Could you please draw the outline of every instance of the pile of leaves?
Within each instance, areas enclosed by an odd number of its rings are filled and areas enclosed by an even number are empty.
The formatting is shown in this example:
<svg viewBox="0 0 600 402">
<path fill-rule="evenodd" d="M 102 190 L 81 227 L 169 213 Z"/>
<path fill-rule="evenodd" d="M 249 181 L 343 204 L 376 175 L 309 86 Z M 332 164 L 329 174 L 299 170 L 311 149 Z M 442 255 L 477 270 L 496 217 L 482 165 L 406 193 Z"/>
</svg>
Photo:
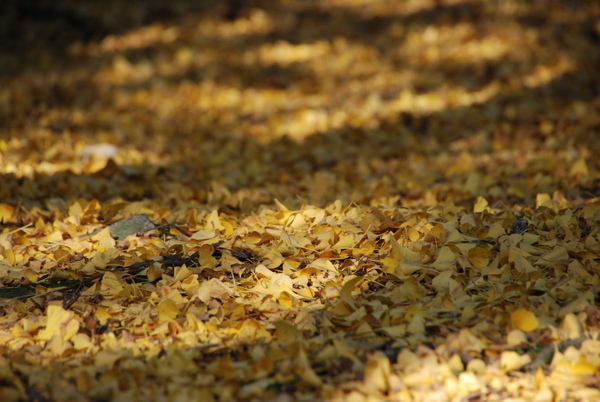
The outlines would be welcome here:
<svg viewBox="0 0 600 402">
<path fill-rule="evenodd" d="M 539 401 L 600 399 L 600 161 L 600 5 L 583 1 L 274 1 L 171 2 L 109 1 L 97 6 L 76 2 L 8 2 L 0 6 L 0 272 L 0 399 L 5 400 L 503 400 L 516 396 Z"/>
</svg>

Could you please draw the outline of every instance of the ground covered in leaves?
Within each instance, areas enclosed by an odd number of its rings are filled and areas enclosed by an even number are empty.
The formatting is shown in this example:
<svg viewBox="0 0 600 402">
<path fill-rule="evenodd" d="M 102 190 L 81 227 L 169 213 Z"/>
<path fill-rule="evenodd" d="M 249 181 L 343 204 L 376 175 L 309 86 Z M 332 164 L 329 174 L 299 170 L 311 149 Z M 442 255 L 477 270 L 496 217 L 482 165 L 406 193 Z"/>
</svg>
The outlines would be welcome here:
<svg viewBox="0 0 600 402">
<path fill-rule="evenodd" d="M 258 401 L 325 400 L 467 401 L 488 400 L 580 401 L 600 399 L 600 74 L 600 3 L 591 1 L 355 0 L 154 1 L 40 2 L 5 1 L 0 6 L 0 400 Z"/>
</svg>

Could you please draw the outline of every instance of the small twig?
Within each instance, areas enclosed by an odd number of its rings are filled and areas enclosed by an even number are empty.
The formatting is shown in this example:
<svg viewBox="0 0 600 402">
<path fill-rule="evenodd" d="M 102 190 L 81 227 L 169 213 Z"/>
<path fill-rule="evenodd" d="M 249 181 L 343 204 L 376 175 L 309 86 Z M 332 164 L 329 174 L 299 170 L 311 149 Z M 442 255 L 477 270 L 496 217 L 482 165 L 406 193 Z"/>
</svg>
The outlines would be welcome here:
<svg viewBox="0 0 600 402">
<path fill-rule="evenodd" d="M 78 286 L 73 295 L 69 298 L 65 298 L 63 301 L 63 309 L 67 310 L 78 300 L 81 295 L 81 292 L 84 286 L 85 281 L 81 281 Z"/>
</svg>

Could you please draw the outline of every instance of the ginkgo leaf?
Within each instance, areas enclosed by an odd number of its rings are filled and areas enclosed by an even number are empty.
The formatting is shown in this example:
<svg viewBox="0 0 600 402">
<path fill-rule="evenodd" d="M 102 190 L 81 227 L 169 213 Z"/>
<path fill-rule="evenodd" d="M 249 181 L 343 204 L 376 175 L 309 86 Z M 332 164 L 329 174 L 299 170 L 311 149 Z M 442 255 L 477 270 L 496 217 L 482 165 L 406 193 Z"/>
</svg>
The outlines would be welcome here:
<svg viewBox="0 0 600 402">
<path fill-rule="evenodd" d="M 195 240 L 199 240 L 199 241 L 211 239 L 215 237 L 216 235 L 216 231 L 214 230 L 200 230 L 196 232 L 191 236 L 191 239 Z"/>
<path fill-rule="evenodd" d="M 306 353 L 303 349 L 300 349 L 295 359 L 298 366 L 298 373 L 302 381 L 306 384 L 313 387 L 317 387 L 322 385 L 322 380 L 316 373 L 312 367 L 308 357 Z"/>
<path fill-rule="evenodd" d="M 352 248 L 357 242 L 356 236 L 355 236 L 351 234 L 349 235 L 344 235 L 340 236 L 339 240 L 332 247 L 332 248 L 339 249 L 345 249 Z"/>
<path fill-rule="evenodd" d="M 302 332 L 295 327 L 291 324 L 284 321 L 276 321 L 273 323 L 276 329 L 276 334 L 278 342 L 284 345 L 288 345 L 295 342 L 302 342 L 303 338 Z"/>
<path fill-rule="evenodd" d="M 572 176 L 578 176 L 585 177 L 589 175 L 589 170 L 586 162 L 585 159 L 581 158 L 574 163 L 569 171 L 569 175 Z"/>
<path fill-rule="evenodd" d="M 47 320 L 45 329 L 40 332 L 37 337 L 42 340 L 49 340 L 55 336 L 60 337 L 62 340 L 67 341 L 71 339 L 78 331 L 80 326 L 79 322 L 76 317 L 74 312 L 65 310 L 60 306 L 54 305 L 49 305 L 47 309 Z"/>
<path fill-rule="evenodd" d="M 107 296 L 118 296 L 123 292 L 127 285 L 122 279 L 122 278 L 111 272 L 107 272 L 103 274 L 102 285 L 102 292 Z"/>
<path fill-rule="evenodd" d="M 13 216 L 15 211 L 14 207 L 8 204 L 4 203 L 0 203 L 0 223 L 5 223 L 10 221 Z"/>
<path fill-rule="evenodd" d="M 510 319 L 513 326 L 517 329 L 528 332 L 534 330 L 538 327 L 539 323 L 537 318 L 533 312 L 523 309 L 516 309 L 511 315 Z"/>
<path fill-rule="evenodd" d="M 527 258 L 520 254 L 516 254 L 515 253 L 513 262 L 516 270 L 519 272 L 524 273 L 531 273 L 537 270 L 536 269 L 532 264 L 531 264 Z"/>
<path fill-rule="evenodd" d="M 352 296 L 353 291 L 356 286 L 363 278 L 362 276 L 357 276 L 347 281 L 342 287 L 340 291 L 340 299 L 344 301 L 346 304 L 352 308 L 355 308 L 355 302 Z"/>
<path fill-rule="evenodd" d="M 165 299 L 159 303 L 157 307 L 158 315 L 158 320 L 160 323 L 171 320 L 177 317 L 179 313 L 179 309 L 173 300 L 169 299 Z"/>
<path fill-rule="evenodd" d="M 422 334 L 425 332 L 425 321 L 424 317 L 420 314 L 414 314 L 406 328 L 407 332 L 413 334 L 417 335 Z"/>
<path fill-rule="evenodd" d="M 449 247 L 445 246 L 440 249 L 439 253 L 434 263 L 432 264 L 436 269 L 441 270 L 449 269 L 456 261 L 456 255 Z"/>
<path fill-rule="evenodd" d="M 510 371 L 518 370 L 531 362 L 531 358 L 528 354 L 520 355 L 516 352 L 512 351 L 505 351 L 501 353 L 500 362 L 500 367 L 502 370 L 507 372 Z"/>
<path fill-rule="evenodd" d="M 396 268 L 398 268 L 395 270 L 391 272 L 395 272 L 398 274 L 407 275 L 411 275 L 424 267 L 420 264 L 406 263 L 399 263 Z"/>
<path fill-rule="evenodd" d="M 560 327 L 562 331 L 563 331 L 567 338 L 572 339 L 576 339 L 581 336 L 583 331 L 583 327 L 576 316 L 572 313 L 567 313 L 563 319 Z"/>
<path fill-rule="evenodd" d="M 210 214 L 206 222 L 205 229 L 205 231 L 220 231 L 225 230 L 225 228 L 222 224 L 218 214 L 218 210 L 214 209 Z"/>
<path fill-rule="evenodd" d="M 188 269 L 184 264 L 183 266 L 179 267 L 176 268 L 174 274 L 175 272 L 175 275 L 173 279 L 174 282 L 181 282 L 183 281 L 192 275 L 193 275 L 193 272 Z"/>
<path fill-rule="evenodd" d="M 468 258 L 474 268 L 482 268 L 488 265 L 489 261 L 489 253 L 487 249 L 481 246 L 475 246 L 468 251 Z"/>
<path fill-rule="evenodd" d="M 190 296 L 197 294 L 198 288 L 199 290 L 200 285 L 198 281 L 198 276 L 197 274 L 193 274 L 185 279 L 181 282 L 181 289 L 186 292 L 187 295 Z"/>
<path fill-rule="evenodd" d="M 293 300 L 290 294 L 286 291 L 282 291 L 279 295 L 278 300 L 281 305 L 285 307 L 290 308 L 293 306 Z"/>
<path fill-rule="evenodd" d="M 576 375 L 593 375 L 597 373 L 599 368 L 588 361 L 586 357 L 582 356 L 575 364 L 571 366 L 571 372 Z"/>
<path fill-rule="evenodd" d="M 337 272 L 337 270 L 334 265 L 330 261 L 325 259 L 320 258 L 318 259 L 313 261 L 309 266 L 310 267 L 314 267 L 318 269 L 322 269 L 333 272 Z"/>
<path fill-rule="evenodd" d="M 475 204 L 473 210 L 474 213 L 480 213 L 484 211 L 488 206 L 488 202 L 485 198 L 478 196 L 476 199 Z"/>
<path fill-rule="evenodd" d="M 58 242 L 63 240 L 63 237 L 61 232 L 59 231 L 53 231 L 53 232 L 44 237 L 40 238 L 39 241 L 44 242 Z"/>
<path fill-rule="evenodd" d="M 385 356 L 377 355 L 370 358 L 365 365 L 364 384 L 369 389 L 385 392 L 388 389 L 390 381 L 391 369 L 390 360 Z"/>
<path fill-rule="evenodd" d="M 448 289 L 450 284 L 450 281 L 454 272 L 450 270 L 447 270 L 442 272 L 438 275 L 432 280 L 432 285 L 435 289 L 439 291 Z"/>
</svg>

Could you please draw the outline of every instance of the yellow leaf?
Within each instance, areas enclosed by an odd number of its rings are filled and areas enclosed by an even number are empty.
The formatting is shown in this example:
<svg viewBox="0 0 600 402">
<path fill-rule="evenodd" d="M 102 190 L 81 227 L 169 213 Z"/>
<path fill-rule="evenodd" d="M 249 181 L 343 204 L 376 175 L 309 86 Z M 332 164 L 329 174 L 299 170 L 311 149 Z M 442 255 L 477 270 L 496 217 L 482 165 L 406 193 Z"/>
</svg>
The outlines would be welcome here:
<svg viewBox="0 0 600 402">
<path fill-rule="evenodd" d="M 205 230 L 210 231 L 223 231 L 226 229 L 225 228 L 222 224 L 218 214 L 218 210 L 214 209 L 211 213 L 207 219 L 207 222 L 205 226 Z"/>
<path fill-rule="evenodd" d="M 384 271 L 388 273 L 394 274 L 399 264 L 397 260 L 398 259 L 391 255 L 387 256 L 381 260 L 381 262 L 384 268 Z"/>
<path fill-rule="evenodd" d="M 68 214 L 71 217 L 77 218 L 81 218 L 83 215 L 83 209 L 81 204 L 77 201 L 76 201 L 69 207 Z"/>
<path fill-rule="evenodd" d="M 113 272 L 105 272 L 101 284 L 101 288 L 104 295 L 109 296 L 116 296 L 120 294 L 124 289 L 126 285 L 124 281 Z"/>
<path fill-rule="evenodd" d="M 301 262 L 297 259 L 292 257 L 288 257 L 284 260 L 282 270 L 283 268 L 283 273 L 287 275 L 292 275 L 301 264 Z"/>
<path fill-rule="evenodd" d="M 505 351 L 501 353 L 500 364 L 500 368 L 505 372 L 517 370 L 527 364 L 531 362 L 530 356 L 526 354 L 524 355 L 520 355 L 516 352 L 512 351 Z"/>
<path fill-rule="evenodd" d="M 527 335 L 523 331 L 515 329 L 516 330 L 513 330 L 508 333 L 506 342 L 508 346 L 516 346 L 524 344 L 526 344 L 528 341 Z"/>
<path fill-rule="evenodd" d="M 282 292 L 281 292 L 278 299 L 279 303 L 280 304 L 285 307 L 290 308 L 293 306 L 293 300 L 289 293 L 285 291 L 284 291 Z"/>
<path fill-rule="evenodd" d="M 63 240 L 62 233 L 57 230 L 39 239 L 40 242 L 59 242 Z"/>
<path fill-rule="evenodd" d="M 365 321 L 364 322 L 364 317 L 365 315 L 364 310 L 362 311 L 359 310 L 359 314 L 362 314 L 362 317 L 358 319 L 358 322 L 360 322 L 360 325 L 356 328 L 355 333 L 358 334 L 369 334 L 374 333 L 374 332 L 371 326 Z M 347 317 L 348 321 L 352 317 Z M 352 315 L 355 317 L 356 313 Z"/>
<path fill-rule="evenodd" d="M 166 299 L 161 302 L 157 305 L 159 323 L 161 323 L 172 320 L 179 314 L 179 310 L 175 302 L 171 299 Z"/>
<path fill-rule="evenodd" d="M 347 249 L 351 248 L 356 244 L 358 236 L 351 234 L 349 235 L 340 236 L 340 238 L 338 242 L 332 246 L 332 248 L 337 249 Z"/>
<path fill-rule="evenodd" d="M 30 281 L 34 283 L 38 282 L 38 280 L 40 275 L 41 274 L 30 269 L 26 269 L 24 273 L 24 277 L 28 279 Z"/>
<path fill-rule="evenodd" d="M 11 205 L 4 203 L 0 203 L 0 223 L 4 223 L 9 222 L 12 217 L 13 217 L 15 209 Z"/>
<path fill-rule="evenodd" d="M 479 246 L 475 246 L 469 250 L 467 256 L 473 267 L 479 269 L 484 267 L 489 264 L 489 253 L 487 249 L 483 247 Z"/>
<path fill-rule="evenodd" d="M 146 275 L 149 281 L 152 282 L 159 279 L 161 277 L 162 273 L 162 269 L 155 265 L 151 265 L 147 271 Z"/>
<path fill-rule="evenodd" d="M 295 252 L 295 249 L 305 247 L 297 241 L 294 237 L 290 236 L 287 232 L 283 231 L 282 231 L 280 237 L 284 244 L 289 247 L 289 248 Z"/>
<path fill-rule="evenodd" d="M 101 252 L 108 251 L 115 248 L 115 241 L 110 234 L 108 226 L 99 232 L 91 236 L 90 239 L 97 242 L 97 251 Z"/>
<path fill-rule="evenodd" d="M 355 286 L 362 280 L 364 276 L 357 276 L 347 281 L 342 287 L 340 291 L 340 298 L 349 306 L 354 309 L 355 308 L 354 301 L 352 296 L 352 292 Z"/>
<path fill-rule="evenodd" d="M 112 349 L 105 349 L 97 353 L 94 359 L 94 364 L 98 367 L 106 366 L 108 369 L 112 369 L 112 368 L 117 361 L 123 358 L 122 352 Z"/>
<path fill-rule="evenodd" d="M 408 228 L 407 230 L 407 234 L 410 241 L 416 241 L 420 238 L 421 234 L 421 233 L 413 228 Z"/>
<path fill-rule="evenodd" d="M 550 252 L 543 254 L 540 258 L 549 262 L 559 263 L 563 263 L 569 261 L 569 257 L 567 249 L 561 246 L 555 246 Z"/>
<path fill-rule="evenodd" d="M 523 241 L 526 244 L 531 245 L 539 241 L 540 237 L 541 236 L 531 233 L 522 233 Z"/>
<path fill-rule="evenodd" d="M 286 206 L 277 199 L 275 199 L 274 202 L 276 206 L 279 211 L 283 211 L 288 212 L 289 210 Z"/>
<path fill-rule="evenodd" d="M 314 267 L 309 267 L 311 266 L 304 268 L 296 272 L 297 277 L 298 276 L 302 275 L 306 276 L 310 276 L 315 274 L 319 274 L 321 271 Z"/>
<path fill-rule="evenodd" d="M 185 237 L 181 231 L 176 228 L 170 228 L 169 230 L 169 234 L 176 236 L 183 236 Z"/>
<path fill-rule="evenodd" d="M 567 313 L 564 318 L 562 322 L 560 328 L 569 339 L 574 339 L 578 338 L 582 335 L 583 329 L 581 324 L 574 313 Z"/>
<path fill-rule="evenodd" d="M 402 325 L 398 325 L 386 327 L 382 327 L 380 330 L 388 335 L 393 338 L 399 338 L 404 337 L 406 333 L 406 329 L 407 329 L 405 324 L 400 324 Z"/>
<path fill-rule="evenodd" d="M 105 325 L 108 320 L 112 317 L 108 310 L 104 306 L 99 306 L 97 307 L 94 315 L 101 325 Z"/>
<path fill-rule="evenodd" d="M 311 364 L 304 350 L 300 349 L 296 358 L 296 363 L 298 368 L 300 379 L 306 384 L 313 387 L 319 387 L 322 385 L 322 381 L 313 369 Z"/>
<path fill-rule="evenodd" d="M 423 268 L 422 265 L 410 263 L 399 263 L 394 271 L 391 271 L 397 275 L 404 275 L 406 276 L 411 275 L 418 270 Z"/>
<path fill-rule="evenodd" d="M 449 270 L 442 272 L 435 277 L 432 281 L 432 286 L 438 291 L 448 290 L 451 278 L 455 271 Z"/>
<path fill-rule="evenodd" d="M 529 262 L 527 258 L 520 254 L 516 253 L 514 255 L 514 259 L 513 263 L 516 270 L 521 273 L 530 273 L 536 271 L 536 268 Z M 510 254 L 510 249 L 509 252 Z"/>
<path fill-rule="evenodd" d="M 462 328 L 458 334 L 453 334 L 448 336 L 447 346 L 458 351 L 469 352 L 474 352 L 478 353 L 482 351 L 485 346 L 483 342 L 467 328 Z"/>
<path fill-rule="evenodd" d="M 228 313 L 229 315 L 229 319 L 232 321 L 243 321 L 246 316 L 246 310 L 243 304 L 234 303 L 231 307 Z"/>
<path fill-rule="evenodd" d="M 472 359 L 467 365 L 467 369 L 475 374 L 481 375 L 486 371 L 487 367 L 484 361 L 480 359 Z"/>
<path fill-rule="evenodd" d="M 490 225 L 487 236 L 488 238 L 497 239 L 501 236 L 507 233 L 506 232 L 506 231 L 500 222 L 495 222 Z"/>
<path fill-rule="evenodd" d="M 455 262 L 456 256 L 452 250 L 447 246 L 441 248 L 436 261 L 432 264 L 436 269 L 441 270 L 445 270 L 450 268 Z"/>
<path fill-rule="evenodd" d="M 540 208 L 542 206 L 551 206 L 551 198 L 549 194 L 545 193 L 538 193 L 536 196 L 536 208 Z"/>
<path fill-rule="evenodd" d="M 484 211 L 488 206 L 488 202 L 485 198 L 478 196 L 476 199 L 476 200 L 473 211 L 475 213 L 480 213 Z"/>
<path fill-rule="evenodd" d="M 213 230 L 201 230 L 196 232 L 191 236 L 191 239 L 200 241 L 205 240 L 207 240 L 215 237 L 217 233 Z"/>
<path fill-rule="evenodd" d="M 392 253 L 394 257 L 398 259 L 399 262 L 417 262 L 417 263 L 421 262 L 420 255 L 416 252 L 405 246 L 400 245 L 391 232 L 388 236 L 389 241 L 393 251 Z"/>
<path fill-rule="evenodd" d="M 347 316 L 353 312 L 353 311 L 347 304 L 340 300 L 338 300 L 333 306 L 330 311 L 334 314 L 340 316 L 344 317 Z"/>
<path fill-rule="evenodd" d="M 224 229 L 221 234 L 228 237 L 229 236 L 234 232 L 235 228 L 230 222 L 226 221 L 222 221 L 222 226 L 223 224 Z"/>
<path fill-rule="evenodd" d="M 385 356 L 378 354 L 378 355 L 371 357 L 367 362 L 364 369 L 364 382 L 367 389 L 376 390 L 376 391 L 385 392 L 389 385 L 391 370 L 390 360 Z"/>
<path fill-rule="evenodd" d="M 336 272 L 338 271 L 335 267 L 331 262 L 331 261 L 324 259 L 320 258 L 315 260 L 308 266 L 310 267 L 314 267 L 327 270 L 328 271 Z"/>
<path fill-rule="evenodd" d="M 526 332 L 535 330 L 538 326 L 538 320 L 534 313 L 524 309 L 518 309 L 512 313 L 510 319 L 512 324 L 515 328 Z"/>
<path fill-rule="evenodd" d="M 93 272 L 99 269 L 105 268 L 111 261 L 119 255 L 119 250 L 114 248 L 110 248 L 102 252 L 96 252 L 90 260 L 82 269 L 85 272 Z"/>
<path fill-rule="evenodd" d="M 51 354 L 55 356 L 61 356 L 68 350 L 72 348 L 71 343 L 62 338 L 58 335 L 54 335 L 46 344 L 46 349 L 50 351 Z"/>
<path fill-rule="evenodd" d="M 222 300 L 230 296 L 231 290 L 221 281 L 214 278 L 207 282 L 202 282 L 202 283 L 198 292 L 198 296 L 203 302 L 207 303 L 213 298 L 217 298 Z"/>
<path fill-rule="evenodd" d="M 578 375 L 592 375 L 596 373 L 597 369 L 596 367 L 587 360 L 585 356 L 581 356 L 581 357 L 577 363 L 572 366 L 571 371 L 573 374 Z"/>
<path fill-rule="evenodd" d="M 87 334 L 79 333 L 73 336 L 71 340 L 73 344 L 74 349 L 79 350 L 83 350 L 90 349 L 95 347 L 94 343 L 92 342 Z"/>
<path fill-rule="evenodd" d="M 47 319 L 46 328 L 38 334 L 38 338 L 42 340 L 50 340 L 53 336 L 57 336 L 66 341 L 72 338 L 79 330 L 79 322 L 75 317 L 75 313 L 68 310 L 64 310 L 61 306 L 55 305 L 49 305 L 47 309 Z"/>
<path fill-rule="evenodd" d="M 295 327 L 289 323 L 284 321 L 277 321 L 273 323 L 275 325 L 278 342 L 283 345 L 286 345 L 303 340 L 303 336 L 302 332 Z"/>
<path fill-rule="evenodd" d="M 185 291 L 186 295 L 190 296 L 195 295 L 199 288 L 198 275 L 196 274 L 190 276 L 181 282 L 181 289 Z"/>
<path fill-rule="evenodd" d="M 459 354 L 455 353 L 451 357 L 448 361 L 448 366 L 452 371 L 453 372 L 457 374 L 463 372 L 465 368 L 461 358 Z"/>
<path fill-rule="evenodd" d="M 173 280 L 174 283 L 183 281 L 193 274 L 193 272 L 188 269 L 184 264 L 183 266 L 175 268 L 175 274 Z"/>
<path fill-rule="evenodd" d="M 589 172 L 585 159 L 581 158 L 574 163 L 569 172 L 570 177 L 574 177 L 578 176 L 587 177 L 589 174 Z"/>
<path fill-rule="evenodd" d="M 96 212 L 101 210 L 102 207 L 99 201 L 95 199 L 93 199 L 88 203 L 83 212 L 83 216 L 89 217 L 93 216 Z M 98 222 L 94 218 L 93 222 Z"/>
<path fill-rule="evenodd" d="M 284 290 L 286 290 L 293 287 L 293 282 L 290 276 L 284 274 L 278 273 L 274 273 L 272 277 L 270 279 L 270 284 L 273 286 L 282 287 L 280 286 L 285 286 L 288 288 Z"/>
<path fill-rule="evenodd" d="M 414 314 L 410 322 L 407 327 L 407 332 L 418 335 L 419 334 L 424 334 L 425 332 L 425 320 L 423 316 L 419 314 Z"/>
</svg>

